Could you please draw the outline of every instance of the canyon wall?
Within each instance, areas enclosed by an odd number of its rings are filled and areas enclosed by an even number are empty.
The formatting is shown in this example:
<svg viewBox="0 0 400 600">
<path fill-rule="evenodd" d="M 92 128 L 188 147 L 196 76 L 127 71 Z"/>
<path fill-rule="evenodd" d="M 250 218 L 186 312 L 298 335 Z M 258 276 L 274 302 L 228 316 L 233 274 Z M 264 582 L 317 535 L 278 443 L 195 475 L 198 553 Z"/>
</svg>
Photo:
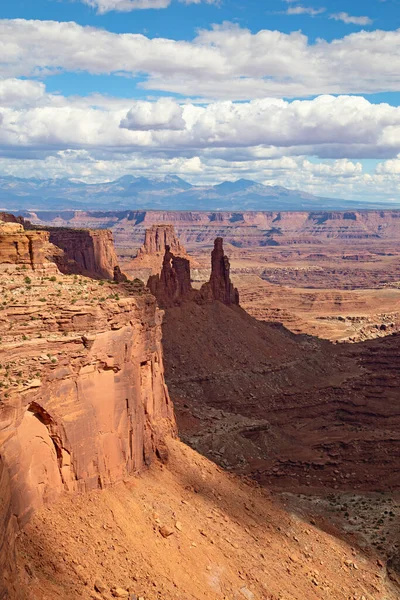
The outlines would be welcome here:
<svg viewBox="0 0 400 600">
<path fill-rule="evenodd" d="M 155 224 L 144 231 L 144 243 L 139 249 L 136 256 L 129 262 L 124 265 L 126 272 L 133 278 L 137 277 L 146 282 L 150 276 L 160 275 L 165 263 L 165 252 L 167 247 L 173 257 L 181 258 L 189 264 L 190 258 L 178 237 L 172 224 Z"/>
<path fill-rule="evenodd" d="M 223 237 L 225 242 L 241 247 L 258 247 L 268 245 L 286 245 L 296 243 L 315 243 L 319 240 L 329 241 L 340 240 L 344 243 L 356 240 L 400 240 L 400 210 L 395 210 L 362 210 L 358 211 L 316 211 L 312 212 L 256 211 L 209 212 L 193 211 L 120 211 L 100 212 L 68 211 L 55 213 L 43 211 L 25 214 L 36 223 L 49 224 L 63 224 L 74 227 L 109 228 L 113 230 L 117 247 L 140 248 L 146 229 L 155 224 L 169 223 L 174 225 L 181 242 L 190 248 L 210 243 L 217 237 Z"/>
<path fill-rule="evenodd" d="M 118 262 L 114 246 L 112 233 L 107 230 L 78 230 L 66 228 L 49 228 L 41 227 L 37 228 L 29 222 L 20 217 L 5 213 L 0 213 L 0 267 L 6 265 L 14 265 L 37 268 L 49 263 L 55 263 L 59 270 L 66 274 L 82 274 L 96 278 L 113 279 Z"/>
<path fill-rule="evenodd" d="M 29 271 L 29 284 L 24 270 L 15 270 L 11 283 L 8 275 L 0 276 L 0 291 L 5 301 L 0 317 L 1 357 L 0 366 L 0 527 L 4 534 L 0 542 L 0 598 L 18 598 L 18 590 L 14 589 L 14 540 L 37 508 L 54 501 L 60 494 L 82 492 L 111 485 L 141 470 L 155 458 L 166 459 L 165 436 L 175 434 L 174 414 L 164 379 L 161 340 L 162 313 L 158 310 L 154 297 L 142 287 L 131 283 L 115 284 L 95 281 L 84 277 L 68 278 L 58 273 L 55 278 L 42 278 L 34 271 Z M 32 232 L 47 241 L 48 232 Z M 71 241 L 75 232 L 69 232 Z"/>
<path fill-rule="evenodd" d="M 58 265 L 62 272 L 71 272 L 75 263 L 83 274 L 98 278 L 108 279 L 112 279 L 114 274 L 114 269 L 118 264 L 117 258 L 114 247 L 112 233 L 107 230 L 90 230 L 84 229 L 74 230 L 66 228 L 48 228 L 50 242 L 63 250 L 64 254 L 67 259 L 67 263 L 60 261 Z"/>
<path fill-rule="evenodd" d="M 13 266 L 35 269 L 44 267 L 47 262 L 47 253 L 49 249 L 49 234 L 44 231 L 39 231 L 25 230 L 21 222 L 8 220 L 6 221 L 0 220 L 0 268 L 3 270 Z M 3 216 L 7 218 L 7 214 Z"/>
</svg>

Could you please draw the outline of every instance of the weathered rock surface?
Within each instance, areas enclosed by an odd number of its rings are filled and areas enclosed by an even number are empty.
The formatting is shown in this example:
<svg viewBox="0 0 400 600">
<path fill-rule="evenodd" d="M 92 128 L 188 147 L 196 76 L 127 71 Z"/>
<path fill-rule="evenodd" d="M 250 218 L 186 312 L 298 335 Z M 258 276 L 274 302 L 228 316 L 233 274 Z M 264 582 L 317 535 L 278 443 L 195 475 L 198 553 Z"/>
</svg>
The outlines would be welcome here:
<svg viewBox="0 0 400 600">
<path fill-rule="evenodd" d="M 6 269 L 11 265 L 19 267 L 38 269 L 45 269 L 55 272 L 59 270 L 65 274 L 82 274 L 97 278 L 113 279 L 116 271 L 119 282 L 126 281 L 118 266 L 111 232 L 106 230 L 98 231 L 69 229 L 65 228 L 36 228 L 29 222 L 20 217 L 5 213 L 0 213 L 0 269 Z"/>
<path fill-rule="evenodd" d="M 233 286 L 230 279 L 230 270 L 229 259 L 224 254 L 222 238 L 216 238 L 211 257 L 211 272 L 210 281 L 203 285 L 199 291 L 192 289 L 191 280 L 190 263 L 187 259 L 175 256 L 167 244 L 160 275 L 154 275 L 149 278 L 147 286 L 156 298 L 161 308 L 176 306 L 188 301 L 194 301 L 199 303 L 219 301 L 227 305 L 239 304 L 239 293 Z"/>
<path fill-rule="evenodd" d="M 191 286 L 190 271 L 190 261 L 181 257 L 176 257 L 171 251 L 169 246 L 166 246 L 162 267 L 160 275 L 152 275 L 147 282 L 147 286 L 156 298 L 160 307 L 164 308 L 170 306 L 178 305 L 185 301 L 193 298 L 193 291 Z"/>
<path fill-rule="evenodd" d="M 113 278 L 113 280 L 117 283 L 124 283 L 128 281 L 128 280 L 127 276 L 123 273 L 118 265 L 114 267 Z"/>
<path fill-rule="evenodd" d="M 49 233 L 42 231 L 24 230 L 23 223 L 9 219 L 4 215 L 7 221 L 0 220 L 0 269 L 4 270 L 11 266 L 15 266 L 35 269 L 45 267 L 48 262 L 47 255 L 50 250 L 51 244 L 49 244 Z"/>
<path fill-rule="evenodd" d="M 209 299 L 219 301 L 227 305 L 239 305 L 239 294 L 237 289 L 233 285 L 230 279 L 230 265 L 228 257 L 224 254 L 223 243 L 223 239 L 219 237 L 214 240 L 214 248 L 211 254 L 211 274 L 209 282 L 202 286 L 200 292 L 200 296 Z"/>
<path fill-rule="evenodd" d="M 176 440 L 169 440 L 169 464 L 163 468 L 158 464 L 134 481 L 130 480 L 104 491 L 75 496 L 67 495 L 34 516 L 18 540 L 19 595 L 9 600 L 100 600 L 111 599 L 111 592 L 117 587 L 130 591 L 130 600 L 244 600 L 252 595 L 257 600 L 363 600 L 399 600 L 398 590 L 392 587 L 377 556 L 366 552 L 348 534 L 339 538 L 330 530 L 327 534 L 319 517 L 312 525 L 304 512 L 298 513 L 252 482 L 233 476 Z M 164 539 L 159 530 L 164 525 L 175 532 Z M 176 518 L 182 524 L 182 531 L 176 527 Z"/>
<path fill-rule="evenodd" d="M 166 458 L 164 437 L 175 432 L 173 411 L 164 380 L 161 344 L 161 314 L 152 295 L 133 284 L 110 285 L 79 277 L 42 278 L 31 272 L 29 286 L 25 281 L 24 272 L 15 272 L 11 282 L 9 276 L 0 278 L 1 292 L 6 304 L 0 314 L 1 355 L 0 382 L 0 525 L 3 534 L 0 544 L 0 598 L 13 584 L 13 547 L 15 536 L 38 507 L 51 502 L 64 492 L 81 492 L 110 485 L 140 471 L 156 457 Z"/>
<path fill-rule="evenodd" d="M 6 223 L 15 223 L 24 224 L 25 220 L 24 221 L 23 217 L 12 215 L 14 214 L 4 212 L 0 212 L 0 221 Z"/>
<path fill-rule="evenodd" d="M 185 259 L 188 262 L 193 260 L 187 253 L 184 247 L 179 240 L 175 232 L 174 226 L 170 224 L 156 224 L 145 230 L 145 239 L 144 243 L 139 249 L 135 258 L 123 266 L 127 273 L 134 277 L 138 277 L 146 281 L 151 275 L 160 275 L 164 265 L 164 259 L 166 251 L 171 252 L 171 257 L 177 257 Z"/>
<path fill-rule="evenodd" d="M 49 239 L 51 243 L 64 251 L 64 258 L 57 260 L 58 267 L 62 272 L 67 273 L 76 272 L 96 278 L 113 279 L 114 275 L 114 269 L 118 264 L 117 258 L 114 247 L 112 233 L 107 230 L 88 230 L 80 229 L 76 230 L 65 228 L 49 228 Z"/>
<path fill-rule="evenodd" d="M 145 230 L 145 240 L 143 245 L 138 252 L 138 258 L 147 255 L 164 254 L 166 247 L 169 246 L 171 252 L 178 255 L 183 255 L 187 253 L 177 237 L 173 225 L 169 224 L 157 224 Z"/>
</svg>

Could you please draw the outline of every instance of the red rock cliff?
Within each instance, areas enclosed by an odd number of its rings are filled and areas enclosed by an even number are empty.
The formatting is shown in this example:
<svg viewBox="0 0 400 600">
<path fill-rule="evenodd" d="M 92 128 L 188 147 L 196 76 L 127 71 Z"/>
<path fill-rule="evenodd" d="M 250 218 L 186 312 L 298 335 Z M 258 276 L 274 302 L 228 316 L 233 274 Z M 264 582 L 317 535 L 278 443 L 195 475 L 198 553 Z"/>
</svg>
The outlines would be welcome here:
<svg viewBox="0 0 400 600">
<path fill-rule="evenodd" d="M 185 255 L 186 251 L 175 234 L 174 226 L 168 224 L 164 225 L 157 224 L 145 230 L 145 240 L 143 245 L 138 252 L 138 256 L 147 255 L 164 254 L 166 248 L 168 245 L 172 253 L 179 255 Z"/>
<path fill-rule="evenodd" d="M 177 236 L 173 225 L 165 224 L 161 225 L 154 225 L 145 230 L 145 240 L 143 245 L 138 251 L 137 256 L 131 262 L 124 266 L 127 273 L 134 277 L 138 277 L 145 281 L 152 275 L 160 275 L 164 265 L 164 258 L 167 247 L 172 257 L 185 259 L 188 264 L 190 259 L 193 262 L 180 242 Z"/>
<path fill-rule="evenodd" d="M 180 304 L 184 301 L 193 298 L 193 291 L 191 286 L 190 269 L 190 261 L 184 258 L 175 256 L 171 251 L 167 244 L 165 251 L 162 269 L 160 274 L 152 275 L 147 282 L 147 286 L 156 298 L 160 307 L 165 308 Z"/>
<path fill-rule="evenodd" d="M 0 268 L 7 269 L 10 265 L 35 269 L 44 267 L 47 262 L 47 254 L 50 248 L 48 232 L 43 231 L 25 230 L 22 224 L 17 220 L 13 221 L 10 219 L 6 221 L 0 220 Z"/>
<path fill-rule="evenodd" d="M 238 291 L 231 282 L 230 277 L 230 265 L 228 257 L 224 254 L 223 243 L 223 239 L 219 237 L 214 240 L 214 248 L 211 254 L 211 274 L 209 282 L 202 287 L 203 293 L 210 293 L 212 300 L 217 300 L 227 305 L 235 304 L 239 305 L 239 296 Z"/>
<path fill-rule="evenodd" d="M 13 588 L 13 546 L 15 537 L 35 510 L 66 492 L 75 493 L 109 485 L 141 470 L 156 457 L 165 458 L 164 437 L 175 432 L 173 409 L 164 380 L 161 341 L 161 313 L 156 306 L 155 299 L 141 287 L 132 284 L 114 285 L 79 277 L 75 280 L 58 275 L 56 282 L 41 279 L 33 273 L 28 287 L 23 272 L 16 272 L 13 283 L 13 295 L 0 315 L 1 357 L 0 380 L 0 526 L 2 533 L 0 544 L 0 597 L 18 598 L 18 591 Z M 9 289 L 5 275 L 0 281 L 3 293 Z M 25 292 L 21 297 L 16 291 L 18 287 Z"/>
<path fill-rule="evenodd" d="M 222 238 L 216 238 L 211 257 L 212 270 L 209 282 L 203 285 L 199 291 L 193 290 L 191 284 L 190 263 L 187 259 L 175 256 L 167 245 L 164 256 L 161 274 L 151 276 L 147 282 L 147 286 L 155 297 L 162 308 L 166 308 L 179 305 L 187 301 L 193 300 L 199 303 L 205 303 L 217 301 L 227 305 L 239 305 L 239 293 L 230 281 L 230 266 L 228 257 L 224 254 Z"/>
<path fill-rule="evenodd" d="M 117 258 L 114 247 L 112 233 L 108 230 L 76 230 L 65 228 L 49 228 L 50 242 L 62 249 L 67 260 L 57 261 L 60 270 L 65 273 L 74 272 L 74 267 L 78 266 L 78 270 L 83 274 L 98 278 L 109 279 L 113 279 L 114 273 L 114 269 L 118 264 Z"/>
</svg>

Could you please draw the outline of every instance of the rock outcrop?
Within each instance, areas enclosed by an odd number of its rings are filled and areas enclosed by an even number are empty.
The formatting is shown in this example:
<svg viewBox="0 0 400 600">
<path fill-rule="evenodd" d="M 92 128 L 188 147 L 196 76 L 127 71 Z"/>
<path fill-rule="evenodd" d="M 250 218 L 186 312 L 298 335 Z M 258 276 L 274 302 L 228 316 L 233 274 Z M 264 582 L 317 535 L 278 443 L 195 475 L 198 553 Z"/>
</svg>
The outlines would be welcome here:
<svg viewBox="0 0 400 600">
<path fill-rule="evenodd" d="M 117 264 L 114 268 L 113 277 L 114 282 L 119 283 L 124 283 L 128 281 L 128 280 L 127 276 L 123 273 L 118 265 Z"/>
<path fill-rule="evenodd" d="M 137 256 L 139 258 L 143 256 L 149 255 L 153 256 L 159 254 L 163 255 L 167 246 L 169 247 L 172 253 L 182 256 L 186 254 L 186 250 L 182 245 L 176 235 L 173 225 L 167 224 L 157 224 L 145 230 L 145 240 L 143 245 L 139 250 Z"/>
<path fill-rule="evenodd" d="M 145 282 L 153 275 L 160 275 L 164 265 L 165 254 L 168 249 L 172 256 L 185 259 L 187 263 L 193 262 L 180 242 L 177 236 L 173 225 L 165 224 L 160 225 L 156 224 L 145 230 L 145 239 L 144 243 L 138 251 L 136 257 L 124 266 L 124 270 L 133 278 L 137 277 L 141 279 Z"/>
<path fill-rule="evenodd" d="M 239 294 L 237 289 L 233 285 L 230 279 L 230 265 L 228 257 L 224 254 L 223 243 L 223 239 L 219 237 L 214 240 L 214 248 L 211 255 L 211 274 L 209 282 L 203 285 L 200 291 L 200 295 L 204 298 L 219 301 L 227 305 L 239 305 Z"/>
<path fill-rule="evenodd" d="M 24 225 L 25 221 L 23 217 L 12 215 L 14 214 L 4 212 L 0 212 L 0 222 L 9 223 L 18 223 Z"/>
<path fill-rule="evenodd" d="M 64 228 L 36 228 L 29 222 L 20 217 L 5 213 L 0 213 L 0 269 L 5 269 L 12 265 L 18 267 L 49 270 L 54 272 L 58 270 L 65 274 L 83 274 L 94 278 L 113 279 L 118 262 L 113 243 L 112 233 L 107 230 L 79 230 Z M 119 280 L 123 282 L 123 275 L 119 269 Z"/>
<path fill-rule="evenodd" d="M 49 239 L 49 235 L 46 231 L 24 230 L 24 225 L 17 221 L 10 220 L 4 221 L 0 220 L 0 269 L 4 270 L 12 266 L 36 269 L 44 268 L 47 264 L 47 254 L 50 248 Z"/>
<path fill-rule="evenodd" d="M 222 238 L 216 238 L 211 257 L 211 264 L 212 268 L 209 282 L 203 285 L 200 290 L 193 290 L 191 283 L 190 261 L 184 258 L 175 256 L 168 245 L 166 246 L 161 273 L 150 277 L 146 285 L 156 298 L 160 307 L 165 308 L 181 305 L 183 302 L 192 301 L 199 303 L 207 303 L 218 301 L 228 305 L 239 305 L 239 293 L 230 281 L 230 270 L 229 259 L 224 254 Z"/>
<path fill-rule="evenodd" d="M 181 257 L 176 257 L 171 251 L 167 244 L 165 251 L 161 273 L 160 275 L 152 275 L 147 282 L 147 286 L 156 298 L 160 307 L 165 308 L 180 304 L 184 301 L 193 298 L 193 291 L 191 286 L 190 271 L 190 261 Z"/>
<path fill-rule="evenodd" d="M 80 273 L 94 278 L 113 279 L 115 266 L 117 266 L 118 262 L 114 247 L 112 233 L 108 230 L 100 230 L 57 228 L 48 228 L 51 243 L 64 251 L 64 258 L 57 261 L 58 266 L 61 271 L 65 273 Z"/>
<path fill-rule="evenodd" d="M 7 597 L 7 590 L 12 590 L 11 597 L 19 597 L 13 587 L 13 548 L 16 535 L 38 508 L 51 502 L 64 492 L 74 493 L 108 486 L 140 471 L 155 458 L 166 458 L 165 436 L 176 433 L 173 411 L 164 380 L 161 341 L 161 324 L 162 316 L 152 295 L 133 283 L 114 285 L 81 277 L 66 278 L 58 273 L 55 278 L 44 278 L 29 270 L 29 283 L 25 271 L 14 271 L 12 287 L 7 276 L 0 276 L 0 291 L 5 301 L 0 317 L 1 354 L 0 379 L 0 526 L 2 534 L 0 544 L 0 598 Z M 33 232 L 46 237 L 46 232 Z M 26 235 L 21 229 L 17 235 Z"/>
</svg>

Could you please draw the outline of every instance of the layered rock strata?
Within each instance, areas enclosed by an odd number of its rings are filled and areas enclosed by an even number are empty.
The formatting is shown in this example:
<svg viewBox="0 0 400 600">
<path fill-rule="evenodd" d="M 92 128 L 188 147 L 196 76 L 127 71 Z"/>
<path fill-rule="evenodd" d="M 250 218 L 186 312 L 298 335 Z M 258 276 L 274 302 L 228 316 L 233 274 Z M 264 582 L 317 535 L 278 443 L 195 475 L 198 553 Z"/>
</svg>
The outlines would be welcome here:
<svg viewBox="0 0 400 600">
<path fill-rule="evenodd" d="M 14 539 L 36 509 L 53 501 L 63 492 L 75 493 L 108 486 L 140 471 L 156 457 L 166 459 L 165 436 L 176 433 L 173 411 L 164 379 L 161 340 L 161 312 L 157 309 L 155 299 L 143 287 L 128 283 L 118 285 L 100 282 L 77 276 L 44 278 L 29 272 L 29 283 L 25 271 L 15 271 L 11 284 L 8 276 L 0 279 L 0 287 L 4 302 L 0 317 L 1 354 L 0 369 L 0 527 L 3 535 L 0 544 L 0 598 L 19 597 L 13 587 Z"/>
<path fill-rule="evenodd" d="M 184 259 L 189 265 L 189 260 L 193 261 L 189 256 L 177 236 L 173 225 L 167 224 L 156 224 L 145 230 L 145 238 L 144 243 L 138 251 L 136 257 L 123 267 L 131 276 L 140 278 L 145 282 L 153 275 L 160 275 L 165 263 L 165 254 L 167 250 L 171 253 L 171 257 L 180 258 Z M 177 268 L 182 268 L 182 265 L 187 263 L 182 262 Z"/>
<path fill-rule="evenodd" d="M 114 273 L 114 269 L 118 264 L 117 256 L 115 252 L 112 233 L 108 230 L 76 230 L 65 228 L 49 228 L 49 239 L 52 244 L 63 250 L 66 260 L 57 260 L 58 267 L 63 273 L 78 272 L 93 277 L 107 279 L 113 279 Z"/>
<path fill-rule="evenodd" d="M 151 276 L 147 282 L 147 286 L 156 298 L 160 306 L 164 308 L 180 305 L 184 302 L 193 300 L 198 303 L 204 303 L 218 301 L 228 305 L 239 305 L 239 293 L 230 281 L 230 270 L 229 259 L 224 254 L 222 238 L 216 238 L 211 257 L 211 273 L 210 280 L 197 291 L 193 289 L 191 284 L 190 263 L 187 259 L 175 256 L 171 251 L 170 247 L 166 246 L 161 274 Z"/>
<path fill-rule="evenodd" d="M 164 254 L 167 245 L 173 253 L 177 255 L 185 255 L 186 251 L 177 237 L 173 225 L 169 224 L 156 224 L 145 230 L 145 239 L 144 243 L 137 253 L 138 258 L 148 255 Z"/>
<path fill-rule="evenodd" d="M 47 255 L 50 249 L 49 238 L 49 234 L 44 231 L 25 230 L 21 222 L 8 220 L 4 221 L 0 220 L 0 270 L 10 269 L 10 266 L 36 269 L 45 267 L 48 262 Z"/>
<path fill-rule="evenodd" d="M 239 305 L 239 294 L 237 289 L 233 285 L 230 279 L 230 265 L 228 257 L 224 254 L 223 243 L 223 239 L 219 237 L 214 240 L 214 248 L 211 254 L 211 274 L 209 282 L 202 286 L 199 296 L 222 302 L 227 305 Z"/>
</svg>

